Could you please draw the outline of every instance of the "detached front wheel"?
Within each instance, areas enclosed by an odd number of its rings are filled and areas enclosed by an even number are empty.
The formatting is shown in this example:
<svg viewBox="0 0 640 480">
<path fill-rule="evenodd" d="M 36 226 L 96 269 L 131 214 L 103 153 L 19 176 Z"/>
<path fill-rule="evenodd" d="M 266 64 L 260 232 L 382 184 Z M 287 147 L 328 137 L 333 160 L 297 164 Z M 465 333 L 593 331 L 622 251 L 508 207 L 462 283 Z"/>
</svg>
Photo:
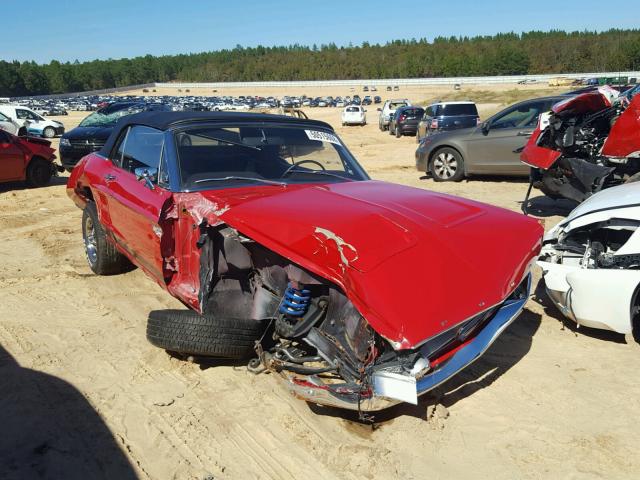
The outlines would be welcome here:
<svg viewBox="0 0 640 480">
<path fill-rule="evenodd" d="M 432 159 L 430 165 L 430 172 L 435 182 L 454 181 L 460 181 L 464 176 L 464 165 L 462 157 L 457 151 L 451 148 L 446 147 L 437 150 Z"/>
<path fill-rule="evenodd" d="M 98 275 L 112 275 L 126 272 L 132 269 L 132 265 L 126 257 L 118 251 L 114 245 L 108 241 L 104 228 L 99 220 L 95 203 L 89 201 L 83 211 L 82 222 L 82 231 L 85 250 L 88 263 L 92 271 Z"/>
<path fill-rule="evenodd" d="M 147 339 L 153 345 L 168 351 L 194 355 L 233 359 L 243 359 L 255 356 L 255 344 L 264 334 L 267 328 L 268 322 L 263 320 L 257 320 L 233 318 L 217 318 L 210 314 L 201 315 L 195 311 L 187 310 L 158 310 L 150 312 L 147 325 Z"/>
</svg>

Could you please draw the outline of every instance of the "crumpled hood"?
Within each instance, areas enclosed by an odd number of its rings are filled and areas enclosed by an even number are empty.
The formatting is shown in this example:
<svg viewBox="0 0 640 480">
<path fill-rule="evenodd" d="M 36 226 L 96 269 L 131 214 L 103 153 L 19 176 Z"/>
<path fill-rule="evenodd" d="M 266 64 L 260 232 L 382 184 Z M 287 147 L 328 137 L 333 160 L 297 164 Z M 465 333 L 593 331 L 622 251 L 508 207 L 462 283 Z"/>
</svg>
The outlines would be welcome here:
<svg viewBox="0 0 640 480">
<path fill-rule="evenodd" d="M 320 185 L 291 185 L 285 188 L 274 186 L 219 190 L 199 193 L 211 207 L 209 221 L 222 221 L 266 247 L 340 286 L 373 328 L 399 348 L 409 348 L 502 301 L 517 286 L 539 250 L 543 228 L 534 220 L 506 210 L 455 197 L 383 182 L 367 181 Z"/>
</svg>

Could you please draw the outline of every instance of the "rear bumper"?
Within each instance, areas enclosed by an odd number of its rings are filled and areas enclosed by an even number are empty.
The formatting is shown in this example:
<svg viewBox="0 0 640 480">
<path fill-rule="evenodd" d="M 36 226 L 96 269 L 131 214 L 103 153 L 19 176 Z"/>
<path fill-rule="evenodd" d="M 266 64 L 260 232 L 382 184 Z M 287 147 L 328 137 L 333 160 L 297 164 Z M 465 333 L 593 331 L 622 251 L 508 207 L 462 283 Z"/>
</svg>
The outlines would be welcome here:
<svg viewBox="0 0 640 480">
<path fill-rule="evenodd" d="M 407 133 L 416 134 L 417 130 L 417 125 L 401 125 L 401 129 L 402 133 Z"/>
<path fill-rule="evenodd" d="M 412 377 L 408 375 L 404 376 L 408 384 L 415 384 L 416 393 L 418 397 L 441 385 L 480 358 L 511 323 L 517 318 L 528 299 L 531 286 L 531 273 L 527 278 L 527 294 L 524 299 L 512 300 L 507 300 L 497 311 L 493 317 L 476 336 L 460 349 L 449 359 L 435 370 L 419 378 Z M 366 411 L 376 411 L 388 408 L 402 401 L 385 397 L 384 385 L 374 383 L 373 397 L 367 399 L 363 399 L 359 402 L 346 397 L 339 397 L 327 390 L 319 379 L 312 376 L 306 378 L 304 382 L 300 382 L 299 376 L 289 373 L 281 372 L 287 382 L 287 386 L 294 396 L 313 403 L 351 410 Z"/>
</svg>

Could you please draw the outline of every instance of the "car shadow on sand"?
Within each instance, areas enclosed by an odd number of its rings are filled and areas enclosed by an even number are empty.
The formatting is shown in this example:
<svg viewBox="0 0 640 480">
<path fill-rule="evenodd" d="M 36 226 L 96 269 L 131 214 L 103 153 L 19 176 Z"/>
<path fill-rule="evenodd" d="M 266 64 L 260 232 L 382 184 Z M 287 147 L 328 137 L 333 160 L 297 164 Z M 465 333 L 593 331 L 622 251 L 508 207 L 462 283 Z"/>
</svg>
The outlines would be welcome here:
<svg viewBox="0 0 640 480">
<path fill-rule="evenodd" d="M 488 387 L 524 357 L 530 349 L 533 336 L 541 324 L 541 316 L 526 309 L 498 338 L 482 357 L 445 383 L 419 398 L 417 405 L 402 403 L 382 411 L 372 413 L 368 416 L 372 417 L 371 421 L 362 421 L 355 412 L 308 404 L 310 409 L 318 414 L 342 418 L 350 422 L 380 425 L 402 416 L 410 416 L 422 419 L 427 419 L 428 406 L 441 405 L 448 408 L 472 395 L 482 389 Z"/>
<path fill-rule="evenodd" d="M 543 195 L 528 199 L 526 207 L 527 214 L 538 217 L 564 216 L 566 217 L 572 210 L 578 206 L 578 203 L 572 200 L 566 199 L 553 199 L 546 196 Z M 524 201 L 519 203 L 523 205 Z"/>
<path fill-rule="evenodd" d="M 0 477 L 4 480 L 17 480 L 37 478 L 46 479 L 134 479 L 138 478 L 133 468 L 105 423 L 84 396 L 70 384 L 56 377 L 20 366 L 10 354 L 0 344 Z"/>
<path fill-rule="evenodd" d="M 583 326 L 579 326 L 574 322 L 563 315 L 547 295 L 545 289 L 545 283 L 544 278 L 541 278 L 537 285 L 532 301 L 541 306 L 544 310 L 545 315 L 558 321 L 559 325 L 562 330 L 571 330 L 576 336 L 583 335 L 601 340 L 624 344 L 626 343 L 625 335 L 611 331 L 591 328 Z"/>
<path fill-rule="evenodd" d="M 25 182 L 9 182 L 5 183 L 0 183 L 0 194 L 1 194 L 13 191 L 24 190 L 39 189 L 37 188 L 31 187 Z M 59 177 L 57 176 L 52 178 L 48 186 L 57 186 L 66 185 L 69 177 Z M 39 187 L 42 188 L 48 188 L 46 187 Z"/>
</svg>

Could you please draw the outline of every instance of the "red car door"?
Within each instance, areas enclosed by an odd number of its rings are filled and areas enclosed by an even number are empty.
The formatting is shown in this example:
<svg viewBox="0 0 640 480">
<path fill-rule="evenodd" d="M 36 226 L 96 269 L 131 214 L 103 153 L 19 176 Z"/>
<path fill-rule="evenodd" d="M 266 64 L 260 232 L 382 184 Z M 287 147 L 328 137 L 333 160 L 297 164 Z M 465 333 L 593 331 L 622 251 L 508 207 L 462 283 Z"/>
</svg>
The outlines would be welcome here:
<svg viewBox="0 0 640 480">
<path fill-rule="evenodd" d="M 160 220 L 163 208 L 173 194 L 157 184 L 155 177 L 148 182 L 144 179 L 138 180 L 134 170 L 142 168 L 153 174 L 158 169 L 162 153 L 163 133 L 157 130 L 141 126 L 132 126 L 121 139 L 110 162 L 105 162 L 100 170 L 99 189 L 101 199 L 104 203 L 101 207 L 105 213 L 100 217 L 107 228 L 112 231 L 119 246 L 128 253 L 135 263 L 153 277 L 160 285 L 164 285 L 164 261 L 161 250 L 161 241 L 164 233 L 160 224 Z"/>
<path fill-rule="evenodd" d="M 25 164 L 26 160 L 24 151 L 20 148 L 16 142 L 17 139 L 5 131 L 0 130 L 0 181 L 8 181 L 23 180 L 25 172 Z"/>
</svg>

